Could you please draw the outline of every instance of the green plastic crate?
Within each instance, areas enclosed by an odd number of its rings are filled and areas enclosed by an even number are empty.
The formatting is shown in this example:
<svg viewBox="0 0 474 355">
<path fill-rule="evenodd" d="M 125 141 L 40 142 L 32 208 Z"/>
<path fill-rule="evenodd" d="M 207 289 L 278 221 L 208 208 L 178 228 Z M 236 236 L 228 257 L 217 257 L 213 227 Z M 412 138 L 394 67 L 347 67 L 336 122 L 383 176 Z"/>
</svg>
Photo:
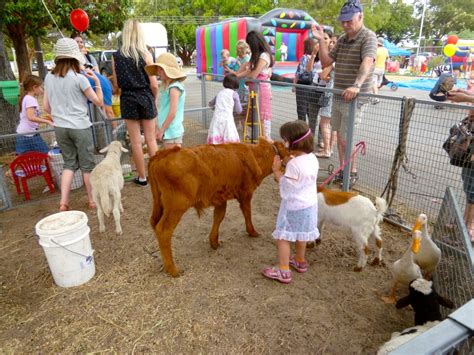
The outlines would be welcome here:
<svg viewBox="0 0 474 355">
<path fill-rule="evenodd" d="M 15 81 L 0 81 L 0 90 L 1 88 L 3 98 L 9 103 L 13 105 L 19 104 L 18 103 L 20 91 L 20 90 L 18 82 L 14 80 Z"/>
</svg>

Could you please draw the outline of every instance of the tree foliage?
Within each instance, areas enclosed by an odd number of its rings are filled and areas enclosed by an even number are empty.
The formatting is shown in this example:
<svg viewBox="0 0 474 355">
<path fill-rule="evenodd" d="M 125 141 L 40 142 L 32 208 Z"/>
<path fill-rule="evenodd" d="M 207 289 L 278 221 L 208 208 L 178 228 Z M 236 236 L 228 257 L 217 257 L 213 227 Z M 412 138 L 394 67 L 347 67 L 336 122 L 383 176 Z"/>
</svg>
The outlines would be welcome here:
<svg viewBox="0 0 474 355">
<path fill-rule="evenodd" d="M 20 78 L 31 72 L 27 40 L 34 36 L 45 36 L 47 32 L 54 28 L 52 21 L 40 0 L 7 0 L 5 5 L 4 14 L 4 18 L 5 26 L 2 30 L 11 40 L 16 52 Z M 131 0 L 104 0 L 100 1 L 78 0 L 44 0 L 52 14 L 54 19 L 60 28 L 65 32 L 64 35 L 67 36 L 74 30 L 69 22 L 69 15 L 71 11 L 76 8 L 81 8 L 87 12 L 90 20 L 89 31 L 96 33 L 105 33 L 119 29 L 122 25 L 124 20 L 128 17 L 131 6 Z"/>
<path fill-rule="evenodd" d="M 456 0 L 447 1 L 445 0 L 430 0 L 426 5 L 425 20 L 423 26 L 423 35 L 426 38 L 435 38 L 439 39 L 449 33 L 459 33 L 465 31 L 474 32 L 474 1 Z M 417 25 L 419 28 L 421 19 L 421 15 L 423 8 L 423 3 L 418 0 L 416 7 L 418 16 Z"/>
</svg>

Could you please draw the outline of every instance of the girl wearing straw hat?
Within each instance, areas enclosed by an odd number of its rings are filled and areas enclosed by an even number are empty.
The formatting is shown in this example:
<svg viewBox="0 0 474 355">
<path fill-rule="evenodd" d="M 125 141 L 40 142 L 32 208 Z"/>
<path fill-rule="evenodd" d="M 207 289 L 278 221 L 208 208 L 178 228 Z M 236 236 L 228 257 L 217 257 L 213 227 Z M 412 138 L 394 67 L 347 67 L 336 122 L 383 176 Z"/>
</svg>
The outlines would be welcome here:
<svg viewBox="0 0 474 355">
<path fill-rule="evenodd" d="M 158 140 L 162 141 L 165 149 L 170 149 L 176 146 L 182 145 L 184 131 L 183 120 L 184 116 L 185 88 L 181 82 L 186 79 L 186 75 L 178 65 L 176 57 L 169 53 L 164 53 L 159 56 L 155 64 L 147 65 L 145 69 L 149 75 L 157 75 L 161 78 L 162 84 L 160 87 L 160 106 L 158 116 L 158 124 L 156 136 Z"/>
<path fill-rule="evenodd" d="M 146 46 L 142 30 L 139 22 L 135 20 L 129 20 L 124 23 L 122 34 L 122 44 L 120 49 L 113 54 L 112 63 L 114 89 L 121 88 L 120 105 L 122 117 L 125 121 L 130 138 L 133 158 L 138 175 L 133 181 L 138 185 L 147 186 L 144 157 L 141 138 L 141 126 L 143 126 L 143 134 L 151 157 L 155 155 L 158 149 L 155 138 L 156 100 L 158 93 L 158 83 L 156 77 L 145 72 L 145 65 L 154 63 L 152 57 Z"/>
<path fill-rule="evenodd" d="M 45 77 L 44 110 L 51 114 L 54 122 L 56 139 L 64 159 L 64 170 L 61 177 L 61 190 L 60 211 L 69 211 L 69 196 L 74 173 L 77 169 L 81 169 L 87 192 L 90 208 L 95 208 L 91 193 L 90 174 L 95 165 L 93 154 L 94 146 L 90 120 L 88 114 L 88 99 L 96 106 L 103 106 L 103 96 L 99 80 L 90 69 L 84 70 L 84 75 L 80 74 L 80 66 L 84 64 L 84 56 L 80 51 L 77 43 L 72 38 L 60 38 L 54 46 L 56 67 Z M 95 85 L 95 93 L 86 77 L 92 79 Z"/>
</svg>

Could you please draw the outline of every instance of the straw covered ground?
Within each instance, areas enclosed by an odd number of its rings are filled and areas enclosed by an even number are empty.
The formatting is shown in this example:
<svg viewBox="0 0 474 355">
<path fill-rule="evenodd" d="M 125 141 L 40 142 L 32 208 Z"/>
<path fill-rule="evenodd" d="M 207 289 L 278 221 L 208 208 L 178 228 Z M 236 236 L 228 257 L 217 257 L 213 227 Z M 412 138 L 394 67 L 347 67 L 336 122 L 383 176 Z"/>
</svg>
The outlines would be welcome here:
<svg viewBox="0 0 474 355">
<path fill-rule="evenodd" d="M 126 184 L 123 193 L 124 212 L 122 216 L 123 236 L 114 235 L 113 220 L 107 220 L 107 234 L 99 234 L 95 211 L 87 210 L 97 271 L 94 278 L 82 286 L 65 289 L 54 285 L 44 254 L 34 234 L 34 224 L 42 218 L 56 212 L 57 201 L 26 205 L 0 214 L 1 228 L 0 263 L 0 352 L 46 352 L 50 353 L 95 352 L 222 353 L 259 353 L 264 354 L 305 353 L 338 354 L 373 353 L 392 333 L 414 324 L 411 310 L 396 310 L 394 306 L 384 304 L 378 297 L 389 290 L 390 274 L 387 267 L 367 267 L 361 274 L 351 271 L 357 259 L 355 248 L 346 232 L 327 227 L 322 244 L 307 254 L 311 269 L 304 275 L 295 273 L 291 285 L 283 285 L 263 278 L 259 272 L 263 267 L 276 262 L 276 250 L 271 236 L 279 204 L 278 189 L 272 178 L 266 178 L 253 198 L 253 215 L 255 227 L 263 234 L 258 238 L 251 238 L 246 235 L 242 216 L 237 203 L 231 202 L 220 230 L 221 246 L 216 252 L 209 247 L 207 237 L 212 221 L 212 210 L 200 220 L 192 209 L 182 218 L 173 239 L 175 261 L 183 273 L 181 277 L 174 279 L 164 274 L 157 244 L 148 222 L 151 210 L 151 189 Z M 382 225 L 387 263 L 397 259 L 408 244 L 407 235 L 387 224 Z M 86 210 L 86 199 L 82 190 L 74 192 L 73 209 Z"/>
</svg>

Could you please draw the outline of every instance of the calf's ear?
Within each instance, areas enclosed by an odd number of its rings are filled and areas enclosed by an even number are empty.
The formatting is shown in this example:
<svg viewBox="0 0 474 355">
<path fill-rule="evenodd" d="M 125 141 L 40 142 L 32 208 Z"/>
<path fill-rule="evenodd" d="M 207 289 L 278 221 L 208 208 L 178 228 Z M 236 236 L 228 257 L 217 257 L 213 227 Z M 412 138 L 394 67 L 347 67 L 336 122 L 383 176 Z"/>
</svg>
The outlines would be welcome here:
<svg viewBox="0 0 474 355">
<path fill-rule="evenodd" d="M 106 153 L 108 151 L 109 147 L 108 146 L 103 148 L 98 152 L 102 153 Z"/>
<path fill-rule="evenodd" d="M 128 153 L 128 150 L 126 148 L 122 147 L 121 146 L 121 151 L 124 153 Z"/>
</svg>

